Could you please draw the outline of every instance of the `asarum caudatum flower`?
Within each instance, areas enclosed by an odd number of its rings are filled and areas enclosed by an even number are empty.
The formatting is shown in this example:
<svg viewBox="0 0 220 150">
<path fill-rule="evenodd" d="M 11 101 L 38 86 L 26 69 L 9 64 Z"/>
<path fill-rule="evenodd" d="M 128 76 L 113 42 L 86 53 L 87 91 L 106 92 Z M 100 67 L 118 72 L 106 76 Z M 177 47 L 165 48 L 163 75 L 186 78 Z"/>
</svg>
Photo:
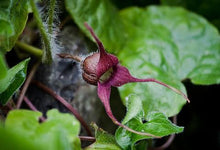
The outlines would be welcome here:
<svg viewBox="0 0 220 150">
<path fill-rule="evenodd" d="M 148 133 L 139 132 L 132 129 L 120 123 L 114 116 L 111 110 L 110 103 L 110 99 L 111 87 L 118 87 L 131 82 L 155 82 L 168 88 L 181 95 L 189 102 L 189 100 L 185 94 L 178 90 L 170 86 L 155 79 L 151 78 L 143 79 L 139 79 L 134 77 L 130 74 L 128 69 L 120 65 L 117 57 L 113 55 L 106 52 L 104 47 L 102 43 L 95 34 L 92 28 L 86 23 L 85 24 L 86 28 L 89 30 L 92 36 L 95 40 L 98 46 L 98 52 L 96 52 L 89 56 L 84 59 L 86 60 L 82 61 L 79 57 L 66 54 L 59 54 L 60 57 L 65 58 L 71 58 L 81 62 L 83 71 L 82 76 L 85 81 L 90 84 L 98 86 L 97 91 L 98 91 L 98 95 L 103 104 L 108 115 L 116 125 L 120 126 L 131 132 L 142 135 L 157 137 L 153 135 Z"/>
</svg>

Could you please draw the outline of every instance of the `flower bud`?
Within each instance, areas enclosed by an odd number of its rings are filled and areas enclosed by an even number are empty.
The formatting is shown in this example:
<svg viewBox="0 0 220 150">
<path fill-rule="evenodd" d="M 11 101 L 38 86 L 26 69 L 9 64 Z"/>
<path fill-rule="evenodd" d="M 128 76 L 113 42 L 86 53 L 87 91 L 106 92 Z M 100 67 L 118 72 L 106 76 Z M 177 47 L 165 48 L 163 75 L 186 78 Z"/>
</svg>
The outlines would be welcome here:
<svg viewBox="0 0 220 150">
<path fill-rule="evenodd" d="M 98 80 L 99 81 L 102 83 L 103 83 L 108 80 L 111 76 L 113 72 L 113 70 L 112 66 L 105 67 L 104 70 L 103 74 L 100 75 L 102 76 L 98 76 L 97 70 L 97 66 L 99 61 L 100 55 L 101 54 L 97 52 L 95 53 L 94 53 L 86 58 L 85 59 L 83 62 L 82 67 L 83 67 L 83 71 L 82 76 L 84 80 L 88 83 L 93 85 L 97 85 Z"/>
<path fill-rule="evenodd" d="M 83 71 L 82 76 L 84 80 L 90 84 L 95 85 L 97 85 L 97 83 L 99 79 L 97 76 L 97 70 L 96 72 L 98 62 L 99 60 L 100 55 L 99 53 L 95 53 L 85 58 L 85 60 L 83 62 Z"/>
</svg>

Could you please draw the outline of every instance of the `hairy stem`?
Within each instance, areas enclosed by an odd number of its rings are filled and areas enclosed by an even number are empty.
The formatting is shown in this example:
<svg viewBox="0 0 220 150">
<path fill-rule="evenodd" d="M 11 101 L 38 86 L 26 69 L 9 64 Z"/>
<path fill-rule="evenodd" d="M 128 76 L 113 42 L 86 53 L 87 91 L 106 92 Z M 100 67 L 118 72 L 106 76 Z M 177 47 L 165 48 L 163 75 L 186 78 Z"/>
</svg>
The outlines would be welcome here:
<svg viewBox="0 0 220 150">
<path fill-rule="evenodd" d="M 46 92 L 52 96 L 57 100 L 63 104 L 69 111 L 73 113 L 73 114 L 79 121 L 85 129 L 88 135 L 91 136 L 92 136 L 92 133 L 89 127 L 82 117 L 81 116 L 65 99 L 58 95 L 52 90 L 48 87 L 41 83 L 37 81 L 33 81 L 33 83 Z"/>
<path fill-rule="evenodd" d="M 21 50 L 37 57 L 37 58 L 41 58 L 43 53 L 44 52 L 40 49 L 27 44 L 22 42 L 16 41 L 15 45 L 21 49 Z"/>
<path fill-rule="evenodd" d="M 48 25 L 48 30 L 49 34 L 52 34 L 53 24 L 54 16 L 55 4 L 56 0 L 50 0 L 49 12 Z"/>
<path fill-rule="evenodd" d="M 35 1 L 34 0 L 30 0 L 30 2 L 33 12 L 35 18 L 39 29 L 42 37 L 43 45 L 44 48 L 42 49 L 44 49 L 42 59 L 43 63 L 51 63 L 52 61 L 52 54 L 51 50 L 52 50 L 50 42 L 50 37 L 49 37 L 43 24 L 43 22 L 41 18 L 38 10 L 35 4 Z"/>
<path fill-rule="evenodd" d="M 37 69 L 40 63 L 38 61 L 32 68 L 30 73 L 27 78 L 21 91 L 18 99 L 16 107 L 17 109 L 20 108 L 22 102 L 28 87 Z"/>
</svg>

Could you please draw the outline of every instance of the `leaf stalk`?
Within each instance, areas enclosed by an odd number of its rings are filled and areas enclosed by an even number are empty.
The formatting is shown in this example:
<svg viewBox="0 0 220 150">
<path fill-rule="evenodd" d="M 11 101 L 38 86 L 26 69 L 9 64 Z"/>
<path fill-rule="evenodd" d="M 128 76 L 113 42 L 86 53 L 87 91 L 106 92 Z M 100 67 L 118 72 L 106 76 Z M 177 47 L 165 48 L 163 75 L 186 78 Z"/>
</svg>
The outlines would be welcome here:
<svg viewBox="0 0 220 150">
<path fill-rule="evenodd" d="M 50 37 L 49 37 L 45 28 L 42 20 L 40 16 L 39 12 L 37 8 L 34 0 L 30 0 L 30 2 L 33 12 L 35 18 L 42 37 L 43 49 L 44 49 L 42 58 L 42 62 L 44 63 L 48 63 L 48 64 L 52 62 L 52 48 L 50 42 Z"/>
<path fill-rule="evenodd" d="M 16 41 L 15 45 L 21 49 L 21 50 L 37 57 L 37 58 L 41 58 L 43 53 L 44 52 L 40 49 L 27 44 L 19 41 Z"/>
</svg>

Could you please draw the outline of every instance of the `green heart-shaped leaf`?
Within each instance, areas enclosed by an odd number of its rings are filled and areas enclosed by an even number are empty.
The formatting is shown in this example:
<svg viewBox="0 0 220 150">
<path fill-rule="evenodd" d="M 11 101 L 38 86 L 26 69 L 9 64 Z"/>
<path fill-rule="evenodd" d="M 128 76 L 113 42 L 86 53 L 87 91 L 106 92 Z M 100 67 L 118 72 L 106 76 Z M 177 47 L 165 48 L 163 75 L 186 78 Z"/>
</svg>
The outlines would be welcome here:
<svg viewBox="0 0 220 150">
<path fill-rule="evenodd" d="M 142 132 L 146 132 L 157 136 L 166 136 L 170 134 L 179 133 L 183 131 L 183 127 L 179 127 L 171 123 L 170 121 L 163 113 L 159 112 L 151 112 L 147 114 L 143 114 L 144 110 L 142 107 L 142 102 L 137 95 L 130 95 L 127 99 L 126 101 L 127 113 L 123 121 L 123 124 L 125 124 L 131 128 L 138 131 Z M 116 132 L 115 136 L 118 143 L 123 149 L 133 149 L 136 142 L 140 140 L 145 139 L 152 138 L 150 137 L 135 134 L 128 131 L 120 127 Z"/>
</svg>

